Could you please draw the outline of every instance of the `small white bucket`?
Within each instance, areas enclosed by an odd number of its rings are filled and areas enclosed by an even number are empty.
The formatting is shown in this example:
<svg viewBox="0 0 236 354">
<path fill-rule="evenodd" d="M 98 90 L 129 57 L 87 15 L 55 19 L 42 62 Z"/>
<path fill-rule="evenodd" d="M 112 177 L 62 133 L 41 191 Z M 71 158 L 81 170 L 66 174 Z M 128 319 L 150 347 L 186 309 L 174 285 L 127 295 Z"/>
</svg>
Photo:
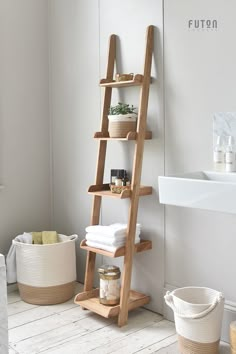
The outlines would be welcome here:
<svg viewBox="0 0 236 354">
<path fill-rule="evenodd" d="M 197 354 L 201 354 L 205 353 L 210 354 L 214 354 L 218 353 L 218 348 L 220 339 L 224 304 L 224 299 L 222 293 L 205 287 L 186 287 L 177 289 L 172 292 L 167 292 L 164 298 L 166 303 L 174 312 L 176 330 L 179 336 L 179 345 L 181 353 L 186 354 L 192 353 Z"/>
</svg>

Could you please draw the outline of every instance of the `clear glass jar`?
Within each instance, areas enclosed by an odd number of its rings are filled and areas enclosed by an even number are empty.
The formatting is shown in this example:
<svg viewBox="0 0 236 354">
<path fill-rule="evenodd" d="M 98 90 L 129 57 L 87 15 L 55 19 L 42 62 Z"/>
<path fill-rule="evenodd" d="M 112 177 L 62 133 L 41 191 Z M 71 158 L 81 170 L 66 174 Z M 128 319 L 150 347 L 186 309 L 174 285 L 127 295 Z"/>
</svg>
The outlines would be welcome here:
<svg viewBox="0 0 236 354">
<path fill-rule="evenodd" d="M 99 299 L 100 303 L 104 304 L 105 305 L 115 305 L 119 304 L 120 300 L 120 271 L 119 267 L 112 265 L 104 265 L 97 269 L 99 274 L 100 280 L 100 284 Z"/>
</svg>

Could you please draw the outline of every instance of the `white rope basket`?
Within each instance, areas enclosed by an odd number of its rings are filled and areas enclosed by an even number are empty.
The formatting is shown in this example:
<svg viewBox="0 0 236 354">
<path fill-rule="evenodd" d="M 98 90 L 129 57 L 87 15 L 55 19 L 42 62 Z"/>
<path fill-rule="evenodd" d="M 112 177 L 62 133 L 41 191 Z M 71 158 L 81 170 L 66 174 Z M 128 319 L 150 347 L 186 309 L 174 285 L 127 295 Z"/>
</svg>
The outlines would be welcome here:
<svg viewBox="0 0 236 354">
<path fill-rule="evenodd" d="M 76 265 L 75 242 L 78 237 L 77 235 L 66 236 L 59 234 L 59 242 L 57 243 L 41 245 L 23 243 L 13 240 L 16 247 L 16 255 L 17 281 L 22 299 L 28 302 L 36 304 L 52 304 L 66 301 L 74 295 L 74 288 L 76 277 Z"/>
<path fill-rule="evenodd" d="M 181 338 L 181 344 L 184 338 L 199 347 L 199 344 L 208 344 L 211 346 L 212 350 L 208 348 L 208 353 L 217 353 L 217 348 L 221 333 L 221 329 L 224 305 L 224 299 L 222 293 L 205 287 L 187 287 L 183 288 L 177 289 L 172 292 L 167 292 L 164 298 L 166 303 L 174 312 L 176 330 Z M 200 349 L 194 353 L 203 354 L 203 349 Z M 185 353 L 183 347 L 181 352 Z"/>
</svg>

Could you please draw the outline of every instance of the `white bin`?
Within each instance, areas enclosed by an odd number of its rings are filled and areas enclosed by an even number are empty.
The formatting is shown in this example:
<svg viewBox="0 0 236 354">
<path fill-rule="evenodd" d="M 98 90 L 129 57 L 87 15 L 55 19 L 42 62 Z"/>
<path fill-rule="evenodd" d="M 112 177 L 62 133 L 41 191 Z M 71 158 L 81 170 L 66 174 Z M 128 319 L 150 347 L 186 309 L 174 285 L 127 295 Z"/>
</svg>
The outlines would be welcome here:
<svg viewBox="0 0 236 354">
<path fill-rule="evenodd" d="M 3 354 L 7 354 L 8 352 L 8 321 L 7 302 L 7 292 L 6 273 L 5 260 L 3 255 L 1 253 L 0 255 L 0 353 Z"/>
<path fill-rule="evenodd" d="M 218 352 L 221 330 L 224 305 L 224 299 L 222 293 L 205 287 L 186 287 L 177 289 L 172 292 L 167 292 L 164 298 L 168 306 L 171 307 L 174 312 L 176 330 L 178 335 L 179 349 L 182 354 L 217 354 Z"/>
<path fill-rule="evenodd" d="M 16 255 L 17 281 L 21 298 L 25 301 L 32 304 L 46 305 L 60 303 L 64 302 L 73 297 L 75 288 L 76 272 L 75 242 L 78 236 L 77 235 L 67 236 L 58 234 L 59 242 L 57 243 L 40 245 L 23 243 L 13 240 L 16 247 Z"/>
</svg>

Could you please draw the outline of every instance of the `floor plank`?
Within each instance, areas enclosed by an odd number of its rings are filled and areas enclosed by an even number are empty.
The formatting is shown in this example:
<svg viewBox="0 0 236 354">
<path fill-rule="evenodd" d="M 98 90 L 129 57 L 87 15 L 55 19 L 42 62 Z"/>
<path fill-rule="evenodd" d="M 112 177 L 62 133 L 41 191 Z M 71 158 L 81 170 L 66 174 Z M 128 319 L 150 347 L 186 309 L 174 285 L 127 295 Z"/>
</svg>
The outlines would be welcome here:
<svg viewBox="0 0 236 354">
<path fill-rule="evenodd" d="M 29 304 L 23 301 L 19 301 L 12 303 L 8 305 L 8 316 L 10 316 L 14 314 L 21 313 L 21 314 L 31 309 L 38 307 L 38 305 L 35 305 Z"/>
<path fill-rule="evenodd" d="M 175 333 L 175 329 L 173 324 L 166 320 L 162 320 L 153 324 L 153 323 L 149 326 L 142 328 L 138 331 L 129 334 L 128 338 L 126 337 L 120 340 L 113 340 L 108 344 L 96 348 L 95 351 L 96 354 L 124 353 L 134 353 L 139 351 L 145 348 L 166 338 Z"/>
<path fill-rule="evenodd" d="M 146 348 L 139 350 L 135 353 L 142 354 L 159 353 L 159 350 L 162 350 L 163 347 L 165 351 L 166 348 L 172 347 L 172 344 L 177 342 L 177 334 L 175 334 L 167 337 L 160 341 L 147 346 Z M 168 352 L 169 351 L 165 352 L 168 353 Z M 174 352 L 177 353 L 177 351 Z M 176 348 L 175 349 L 176 351 Z"/>
<path fill-rule="evenodd" d="M 12 348 L 11 347 L 9 344 L 9 349 L 8 347 L 9 353 L 7 354 L 20 354 L 18 353 Z"/>
<path fill-rule="evenodd" d="M 29 308 L 25 311 L 23 316 L 21 311 L 13 314 L 10 314 L 8 320 L 8 325 L 9 329 L 12 329 L 19 326 L 39 320 L 45 318 L 54 314 L 62 313 L 67 310 L 74 309 L 75 307 L 73 300 L 69 300 L 69 301 L 62 304 L 59 304 L 51 306 L 37 306 L 30 308 Z M 22 304 L 18 304 L 19 308 L 23 305 Z"/>
<path fill-rule="evenodd" d="M 121 328 L 118 327 L 116 322 L 110 325 L 111 326 L 102 327 L 92 333 L 89 332 L 78 338 L 74 338 L 73 342 L 67 342 L 65 343 L 61 342 L 57 343 L 60 344 L 52 350 L 52 347 L 45 353 L 60 354 L 70 352 L 70 354 L 77 354 L 79 349 L 79 353 L 87 353 L 91 352 L 98 353 L 101 348 L 101 353 L 106 353 L 105 349 L 114 342 L 117 342 L 125 338 L 125 342 L 129 342 L 128 336 L 131 334 L 139 331 L 146 326 L 151 326 L 155 322 L 161 322 L 162 318 L 161 316 L 149 311 L 142 309 L 138 309 L 135 311 L 131 312 L 129 316 L 129 320 L 127 325 Z M 101 321 L 101 317 L 98 317 L 98 321 Z M 126 353 L 130 353 L 127 350 Z"/>
<path fill-rule="evenodd" d="M 7 295 L 8 300 L 8 304 L 12 304 L 12 303 L 21 301 L 21 299 L 20 299 L 18 290 L 14 290 L 16 291 L 9 292 Z"/>
<path fill-rule="evenodd" d="M 83 354 L 87 353 L 102 354 L 118 353 L 123 354 L 132 354 L 136 353 L 143 354 L 155 353 L 162 354 L 178 354 L 177 341 L 177 337 L 173 323 L 163 319 L 163 317 L 150 311 L 140 308 L 130 312 L 128 324 L 120 329 L 117 325 L 117 319 L 106 319 L 91 312 L 82 310 L 80 306 L 74 304 L 73 299 L 61 304 L 46 306 L 41 306 L 28 304 L 20 299 L 18 292 L 13 292 L 8 295 L 9 305 L 9 354 L 38 354 L 42 353 L 49 354 Z M 226 343 L 221 343 L 220 354 L 230 354 L 229 347 Z M 83 289 L 81 284 L 78 284 L 75 293 L 81 292 Z"/>
<path fill-rule="evenodd" d="M 32 354 L 44 352 L 48 352 L 53 353 L 53 348 L 56 348 L 65 342 L 68 343 L 69 350 L 68 353 L 72 353 L 71 352 L 70 347 L 77 339 L 89 333 L 91 338 L 92 333 L 99 329 L 104 327 L 110 324 L 110 320 L 102 319 L 96 315 L 89 313 L 86 318 L 69 323 L 65 325 L 56 326 L 54 323 L 54 328 L 48 329 L 48 319 L 45 323 L 46 326 L 44 330 L 33 334 L 27 338 L 23 340 L 16 342 L 12 336 L 11 339 L 11 344 L 16 351 L 20 353 L 28 354 Z M 81 346 L 77 346 L 77 350 Z M 67 351 L 63 352 L 67 353 Z"/>
</svg>

